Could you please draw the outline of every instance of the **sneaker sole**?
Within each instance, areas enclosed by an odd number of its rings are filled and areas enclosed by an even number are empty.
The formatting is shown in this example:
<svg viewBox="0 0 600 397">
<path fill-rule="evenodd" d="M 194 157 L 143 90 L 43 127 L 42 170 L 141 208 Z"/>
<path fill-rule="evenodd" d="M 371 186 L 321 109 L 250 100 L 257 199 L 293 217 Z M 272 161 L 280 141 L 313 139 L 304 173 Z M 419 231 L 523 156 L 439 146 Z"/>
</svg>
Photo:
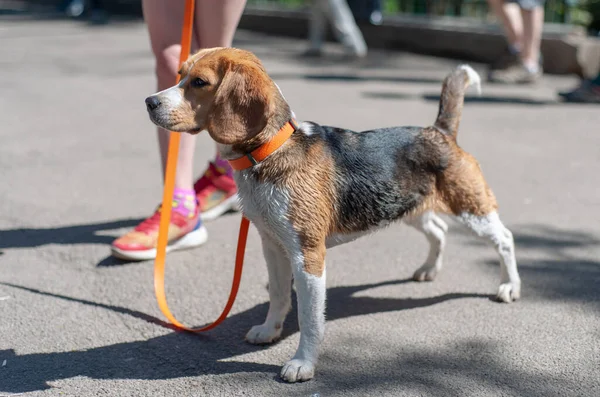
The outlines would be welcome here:
<svg viewBox="0 0 600 397">
<path fill-rule="evenodd" d="M 207 229 L 203 226 L 187 234 L 181 238 L 167 245 L 166 252 L 168 253 L 172 251 L 194 248 L 203 244 L 207 241 L 208 237 Z M 112 255 L 118 258 L 126 260 L 148 260 L 156 258 L 157 250 L 155 249 L 135 251 L 125 251 L 111 246 Z"/>
<path fill-rule="evenodd" d="M 225 200 L 221 203 L 207 211 L 201 213 L 201 217 L 203 221 L 210 221 L 215 219 L 229 211 L 239 211 L 238 198 L 237 194 L 235 194 Z"/>
</svg>

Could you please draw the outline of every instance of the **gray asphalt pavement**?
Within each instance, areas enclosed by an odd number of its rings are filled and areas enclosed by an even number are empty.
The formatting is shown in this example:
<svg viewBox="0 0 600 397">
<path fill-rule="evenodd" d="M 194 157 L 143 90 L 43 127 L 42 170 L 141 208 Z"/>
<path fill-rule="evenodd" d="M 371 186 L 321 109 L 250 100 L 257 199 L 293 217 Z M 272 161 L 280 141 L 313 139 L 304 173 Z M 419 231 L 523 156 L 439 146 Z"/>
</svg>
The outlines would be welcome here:
<svg viewBox="0 0 600 397">
<path fill-rule="evenodd" d="M 410 276 L 426 257 L 427 245 L 423 235 L 403 226 L 394 226 L 374 236 L 331 250 L 328 257 L 328 299 L 326 337 L 314 381 L 290 385 L 277 380 L 280 367 L 294 353 L 299 336 L 295 310 L 289 315 L 283 340 L 272 346 L 256 347 L 242 341 L 247 329 L 262 322 L 267 310 L 266 271 L 256 231 L 251 228 L 242 283 L 233 311 L 221 326 L 203 335 L 182 334 L 166 327 L 153 295 L 152 262 L 124 263 L 109 257 L 109 242 L 152 212 L 163 196 L 155 131 L 145 112 L 144 98 L 154 91 L 153 63 L 144 26 L 137 22 L 120 22 L 97 28 L 71 21 L 1 21 L 0 26 L 0 365 L 0 395 L 63 396 L 523 396 L 600 396 L 600 184 L 600 107 L 560 104 L 555 90 L 573 87 L 576 78 L 547 76 L 536 87 L 483 86 L 483 96 L 467 100 L 458 139 L 462 147 L 477 157 L 500 203 L 500 216 L 515 235 L 518 264 L 523 283 L 522 301 L 502 305 L 491 300 L 500 282 L 499 267 L 494 250 L 451 221 L 444 268 L 434 283 L 411 283 Z M 429 125 L 435 120 L 441 79 L 459 62 L 400 53 L 374 52 L 369 61 L 358 65 L 345 61 L 334 44 L 323 61 L 298 58 L 306 43 L 239 31 L 234 45 L 257 52 L 300 118 L 358 130 L 394 125 Z M 230 288 L 239 215 L 234 213 L 207 224 L 210 240 L 204 247 L 168 255 L 167 290 L 174 313 L 185 323 L 202 326 L 218 316 Z M 199 174 L 215 149 L 206 134 L 199 139 L 196 166 Z M 472 65 L 483 74 L 483 65 Z"/>
</svg>

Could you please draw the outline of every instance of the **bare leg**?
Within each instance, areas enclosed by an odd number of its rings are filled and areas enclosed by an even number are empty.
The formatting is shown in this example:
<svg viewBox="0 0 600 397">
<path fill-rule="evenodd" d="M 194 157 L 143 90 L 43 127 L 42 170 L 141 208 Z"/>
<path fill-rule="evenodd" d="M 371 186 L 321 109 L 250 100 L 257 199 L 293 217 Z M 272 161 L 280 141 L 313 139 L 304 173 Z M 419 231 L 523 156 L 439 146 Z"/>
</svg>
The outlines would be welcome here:
<svg viewBox="0 0 600 397">
<path fill-rule="evenodd" d="M 326 31 L 326 6 L 322 0 L 312 0 L 311 5 L 311 13 L 309 23 L 309 33 L 308 37 L 309 43 L 309 48 L 307 53 L 312 54 L 319 54 L 322 48 L 324 38 Z"/>
<path fill-rule="evenodd" d="M 504 0 L 488 0 L 488 4 L 502 24 L 509 45 L 515 50 L 521 50 L 523 43 L 523 22 L 521 16 L 520 9 L 518 5 L 514 3 L 508 3 Z"/>
<path fill-rule="evenodd" d="M 223 47 L 231 47 L 235 32 L 245 6 L 246 0 L 197 0 L 196 11 L 196 20 L 195 27 L 200 48 Z"/>
<path fill-rule="evenodd" d="M 328 0 L 328 11 L 335 35 L 341 43 L 355 55 L 361 57 L 365 56 L 367 53 L 367 47 L 362 34 L 356 23 L 346 0 Z"/>
<path fill-rule="evenodd" d="M 523 22 L 523 43 L 521 57 L 524 65 L 531 70 L 536 70 L 539 66 L 541 40 L 544 18 L 544 8 L 539 6 L 529 10 L 521 9 L 521 11 Z"/>
<path fill-rule="evenodd" d="M 468 227 L 479 236 L 487 239 L 493 243 L 500 257 L 501 273 L 501 284 L 498 291 L 497 298 L 503 302 L 509 302 L 520 298 L 521 281 L 518 273 L 515 255 L 514 243 L 512 233 L 504 226 L 496 211 L 483 216 L 477 216 L 466 212 L 457 216 L 457 220 Z"/>
<path fill-rule="evenodd" d="M 438 216 L 434 212 L 428 211 L 420 216 L 409 220 L 405 222 L 424 233 L 430 244 L 429 254 L 424 264 L 414 272 L 413 279 L 416 281 L 432 281 L 435 277 L 442 267 L 442 256 L 445 245 L 447 228 L 447 224 Z"/>
<path fill-rule="evenodd" d="M 169 2 L 162 0 L 142 0 L 144 19 L 147 25 L 152 48 L 156 61 L 156 71 L 158 90 L 163 90 L 175 84 L 179 63 L 181 26 L 184 14 L 184 2 Z M 193 159 L 196 137 L 189 134 L 182 134 L 180 144 L 175 183 L 175 188 L 193 189 Z M 158 127 L 158 139 L 162 164 L 163 176 L 166 164 L 170 132 Z M 198 48 L 198 42 L 193 40 L 193 47 Z"/>
<path fill-rule="evenodd" d="M 156 72 L 158 83 L 158 90 L 163 90 L 174 85 L 179 64 L 181 24 L 183 20 L 184 2 L 172 2 L 164 0 L 143 0 L 143 6 L 144 18 L 147 24 L 153 52 L 156 58 Z M 245 4 L 245 0 L 220 0 L 217 7 L 213 1 L 198 0 L 196 6 L 195 27 L 195 35 L 192 45 L 193 52 L 200 48 L 219 46 L 230 46 L 238 23 Z M 175 183 L 175 188 L 193 189 L 193 159 L 196 140 L 195 136 L 188 134 L 182 134 L 180 144 Z M 163 176 L 167 157 L 170 132 L 158 127 L 158 137 L 163 170 Z"/>
</svg>

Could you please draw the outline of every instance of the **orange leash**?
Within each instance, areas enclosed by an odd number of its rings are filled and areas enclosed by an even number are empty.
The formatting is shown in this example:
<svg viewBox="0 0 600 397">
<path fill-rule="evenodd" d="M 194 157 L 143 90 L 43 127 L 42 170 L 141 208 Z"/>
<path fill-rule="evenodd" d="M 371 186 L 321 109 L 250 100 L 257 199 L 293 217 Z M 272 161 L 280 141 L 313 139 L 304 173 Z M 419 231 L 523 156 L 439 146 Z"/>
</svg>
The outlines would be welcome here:
<svg viewBox="0 0 600 397">
<path fill-rule="evenodd" d="M 171 217 L 172 201 L 174 191 L 175 177 L 180 137 L 179 133 L 171 132 L 170 136 L 167 163 L 165 173 L 165 180 L 157 245 L 157 254 L 154 269 L 154 279 L 155 293 L 159 307 L 162 312 L 170 322 L 180 329 L 192 332 L 200 332 L 207 331 L 217 326 L 226 318 L 234 303 L 239 287 L 241 279 L 246 242 L 250 222 L 243 216 L 241 221 L 232 286 L 228 301 L 223 311 L 217 320 L 203 328 L 188 328 L 178 321 L 171 312 L 167 303 L 164 284 L 166 248 L 168 243 L 168 229 Z M 189 56 L 191 49 L 191 41 L 193 26 L 195 0 L 186 0 L 184 21 L 182 30 L 181 43 L 180 66 Z M 175 83 L 179 83 L 179 74 Z"/>
</svg>

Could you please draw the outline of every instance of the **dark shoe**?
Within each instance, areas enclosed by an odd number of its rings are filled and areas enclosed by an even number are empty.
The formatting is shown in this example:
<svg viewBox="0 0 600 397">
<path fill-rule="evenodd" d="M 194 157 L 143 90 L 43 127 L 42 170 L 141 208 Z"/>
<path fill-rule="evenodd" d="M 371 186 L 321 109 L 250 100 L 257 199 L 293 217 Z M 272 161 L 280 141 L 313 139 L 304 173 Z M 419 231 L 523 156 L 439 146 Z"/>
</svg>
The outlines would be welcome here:
<svg viewBox="0 0 600 397">
<path fill-rule="evenodd" d="M 90 15 L 89 22 L 94 25 L 100 25 L 107 24 L 109 20 L 109 15 L 105 10 L 99 9 L 93 9 L 95 10 L 91 10 Z"/>
<path fill-rule="evenodd" d="M 600 103 L 600 85 L 594 85 L 591 81 L 587 80 L 582 82 L 582 84 L 574 90 L 567 92 L 559 92 L 558 95 L 562 97 L 565 102 L 580 103 Z"/>
</svg>

